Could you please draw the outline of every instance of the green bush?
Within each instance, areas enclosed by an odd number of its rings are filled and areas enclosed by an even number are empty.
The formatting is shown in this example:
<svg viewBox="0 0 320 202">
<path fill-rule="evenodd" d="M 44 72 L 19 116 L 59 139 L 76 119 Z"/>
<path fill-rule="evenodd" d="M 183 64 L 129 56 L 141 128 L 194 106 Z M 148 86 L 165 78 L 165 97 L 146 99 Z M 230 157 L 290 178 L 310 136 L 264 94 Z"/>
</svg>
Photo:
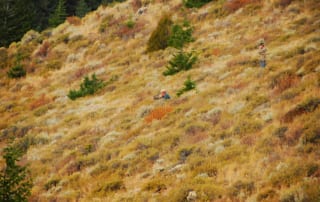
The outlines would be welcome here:
<svg viewBox="0 0 320 202">
<path fill-rule="evenodd" d="M 168 46 L 168 42 L 170 35 L 171 27 L 173 23 L 169 15 L 164 15 L 160 20 L 158 24 L 156 29 L 154 30 L 149 39 L 147 45 L 147 52 L 158 51 L 156 50 L 164 49 Z"/>
<path fill-rule="evenodd" d="M 129 28 L 133 28 L 135 26 L 135 22 L 131 20 L 127 20 L 129 21 L 126 21 L 125 25 Z"/>
<path fill-rule="evenodd" d="M 84 82 L 80 85 L 80 89 L 78 90 L 70 90 L 68 96 L 71 100 L 74 100 L 80 97 L 86 96 L 87 95 L 91 95 L 98 91 L 101 88 L 105 85 L 101 80 L 97 79 L 95 74 L 93 74 L 91 80 L 86 76 L 83 81 Z"/>
<path fill-rule="evenodd" d="M 191 69 L 194 64 L 195 64 L 197 60 L 197 56 L 193 55 L 193 53 L 186 53 L 182 51 L 178 52 L 180 53 L 174 55 L 172 59 L 169 61 L 169 65 L 167 66 L 167 70 L 163 72 L 163 74 L 164 76 L 173 75 L 183 70 L 187 71 L 187 70 Z"/>
<path fill-rule="evenodd" d="M 21 64 L 17 64 L 17 65 L 11 68 L 7 73 L 8 77 L 11 78 L 17 78 L 24 77 L 26 75 L 26 71 L 22 66 Z"/>
<path fill-rule="evenodd" d="M 196 88 L 196 86 L 195 82 L 191 80 L 190 75 L 184 83 L 184 87 L 177 92 L 177 96 L 179 96 L 183 94 L 183 93 L 191 90 Z"/>
<path fill-rule="evenodd" d="M 0 201 L 12 201 L 27 202 L 30 195 L 30 191 L 32 186 L 32 180 L 30 177 L 29 172 L 26 167 L 18 165 L 17 163 L 23 154 L 23 153 L 16 148 L 11 146 L 4 149 L 3 159 L 5 159 L 6 165 L 0 174 Z"/>
<path fill-rule="evenodd" d="M 190 25 L 188 21 L 185 21 L 182 25 L 182 26 L 177 24 L 173 25 L 171 29 L 171 33 L 169 38 L 168 41 L 168 45 L 179 49 L 183 48 L 184 44 L 187 43 L 194 41 L 194 40 L 192 37 L 193 28 Z"/>
<path fill-rule="evenodd" d="M 183 0 L 183 3 L 186 7 L 191 8 L 195 7 L 198 8 L 209 2 L 213 1 L 211 0 Z"/>
</svg>

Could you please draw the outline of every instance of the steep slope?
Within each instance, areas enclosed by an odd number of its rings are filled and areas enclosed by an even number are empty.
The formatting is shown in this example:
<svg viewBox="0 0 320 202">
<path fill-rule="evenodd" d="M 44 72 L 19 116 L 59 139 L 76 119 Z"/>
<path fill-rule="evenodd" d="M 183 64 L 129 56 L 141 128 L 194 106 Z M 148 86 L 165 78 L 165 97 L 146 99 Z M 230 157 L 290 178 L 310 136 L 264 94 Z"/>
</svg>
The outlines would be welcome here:
<svg viewBox="0 0 320 202">
<path fill-rule="evenodd" d="M 319 201 L 320 187 L 319 149 L 320 125 L 320 54 L 319 45 L 320 19 L 319 2 L 315 0 L 306 2 L 296 1 L 285 7 L 278 6 L 271 1 L 251 3 L 235 11 L 230 8 L 226 10 L 224 1 L 213 1 L 198 9 L 185 9 L 179 0 L 174 0 L 163 3 L 149 3 L 145 13 L 138 16 L 130 1 L 109 7 L 103 7 L 81 19 L 71 18 L 59 27 L 42 33 L 28 32 L 20 42 L 12 45 L 7 49 L 1 49 L 3 65 L 0 74 L 1 115 L 0 120 L 1 138 L 1 148 L 5 147 L 12 139 L 14 144 L 26 150 L 22 163 L 28 163 L 34 180 L 31 201 L 184 201 L 195 192 L 197 201 Z M 189 51 L 194 50 L 198 55 L 198 63 L 190 70 L 166 77 L 162 75 L 169 60 L 177 50 L 170 48 L 146 54 L 146 44 L 151 33 L 164 13 L 171 13 L 174 23 L 188 19 L 194 28 L 194 41 L 184 48 Z M 95 94 L 72 101 L 67 97 L 69 90 L 78 89 L 84 77 L 94 73 L 109 84 Z M 15 65 L 17 54 L 22 58 L 21 62 L 27 71 L 27 77 L 19 79 L 10 79 L 5 75 L 9 68 Z M 257 40 L 265 38 L 268 51 L 266 70 L 258 66 Z M 196 82 L 197 88 L 179 97 L 175 95 L 189 75 Z M 166 88 L 172 97 L 171 101 L 154 101 L 153 96 L 162 88 Z M 131 30 L 125 24 L 131 20 L 136 22 Z M 155 120 L 160 113 L 166 114 L 161 120 Z"/>
</svg>

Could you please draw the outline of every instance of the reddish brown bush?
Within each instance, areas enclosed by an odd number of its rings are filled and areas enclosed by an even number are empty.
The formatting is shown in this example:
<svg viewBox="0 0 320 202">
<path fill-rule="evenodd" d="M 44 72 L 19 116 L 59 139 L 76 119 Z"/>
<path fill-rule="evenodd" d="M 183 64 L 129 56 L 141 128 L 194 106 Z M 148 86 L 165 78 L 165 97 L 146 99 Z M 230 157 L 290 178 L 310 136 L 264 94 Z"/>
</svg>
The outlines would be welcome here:
<svg viewBox="0 0 320 202">
<path fill-rule="evenodd" d="M 77 26 L 81 25 L 81 19 L 79 17 L 75 16 L 69 16 L 71 17 L 67 17 L 67 21 L 69 24 Z"/>
<path fill-rule="evenodd" d="M 145 120 L 147 123 L 151 123 L 154 119 L 159 120 L 161 120 L 166 114 L 170 113 L 173 109 L 172 107 L 168 106 L 164 106 L 157 108 L 151 111 L 147 117 L 146 116 Z"/>
<path fill-rule="evenodd" d="M 289 3 L 290 5 L 293 0 L 277 0 L 275 4 L 277 6 L 285 7 L 289 5 Z"/>
<path fill-rule="evenodd" d="M 48 41 L 44 41 L 41 46 L 39 50 L 36 54 L 38 56 L 42 57 L 46 57 L 48 54 L 50 45 Z"/>
<path fill-rule="evenodd" d="M 132 6 L 135 12 L 141 7 L 142 7 L 142 3 L 141 0 L 133 0 L 131 3 Z"/>
<path fill-rule="evenodd" d="M 275 90 L 276 93 L 280 93 L 289 88 L 293 86 L 297 83 L 299 79 L 298 78 L 293 72 L 286 71 L 277 75 L 272 79 L 270 87 Z"/>
<path fill-rule="evenodd" d="M 44 94 L 42 94 L 41 97 L 33 101 L 30 105 L 30 109 L 32 110 L 44 105 L 49 103 L 51 100 L 52 99 L 46 98 Z"/>
</svg>

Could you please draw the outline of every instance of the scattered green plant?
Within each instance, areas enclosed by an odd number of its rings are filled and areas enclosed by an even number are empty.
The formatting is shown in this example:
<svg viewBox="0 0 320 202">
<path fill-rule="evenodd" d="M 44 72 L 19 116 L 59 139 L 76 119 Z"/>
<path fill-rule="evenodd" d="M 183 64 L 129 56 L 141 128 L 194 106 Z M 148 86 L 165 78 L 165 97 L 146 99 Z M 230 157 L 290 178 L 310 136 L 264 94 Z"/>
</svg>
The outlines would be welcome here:
<svg viewBox="0 0 320 202">
<path fill-rule="evenodd" d="M 184 83 L 184 87 L 181 89 L 176 93 L 178 97 L 180 96 L 185 92 L 192 90 L 196 88 L 196 86 L 195 82 L 191 80 L 190 75 Z"/>
<path fill-rule="evenodd" d="M 83 81 L 84 82 L 80 85 L 80 89 L 78 90 L 70 90 L 68 96 L 71 100 L 74 100 L 80 97 L 82 97 L 88 95 L 92 95 L 100 89 L 105 85 L 102 80 L 97 79 L 97 78 L 95 74 L 93 74 L 91 79 L 88 79 L 90 78 L 86 76 Z"/>
<path fill-rule="evenodd" d="M 8 77 L 11 78 L 17 78 L 24 77 L 26 75 L 26 71 L 19 62 L 18 64 L 11 68 L 7 73 Z"/>
<path fill-rule="evenodd" d="M 129 28 L 133 28 L 135 26 L 135 22 L 133 20 L 129 20 L 125 22 L 125 25 Z"/>
<path fill-rule="evenodd" d="M 175 48 L 179 49 L 183 48 L 184 44 L 191 42 L 195 41 L 194 40 L 192 36 L 193 29 L 188 21 L 184 21 L 182 25 L 176 24 L 172 26 L 170 36 L 168 40 L 168 45 Z"/>
<path fill-rule="evenodd" d="M 190 70 L 197 60 L 197 56 L 195 56 L 193 52 L 187 53 L 188 52 L 179 51 L 178 53 L 173 55 L 173 58 L 169 61 L 169 65 L 166 68 L 168 69 L 162 73 L 164 76 L 173 75 L 183 70 L 185 71 Z"/>
<path fill-rule="evenodd" d="M 106 183 L 96 190 L 96 192 L 100 193 L 105 194 L 116 191 L 123 189 L 125 189 L 125 187 L 123 181 L 119 179 L 113 179 L 115 180 L 107 181 Z"/>
</svg>

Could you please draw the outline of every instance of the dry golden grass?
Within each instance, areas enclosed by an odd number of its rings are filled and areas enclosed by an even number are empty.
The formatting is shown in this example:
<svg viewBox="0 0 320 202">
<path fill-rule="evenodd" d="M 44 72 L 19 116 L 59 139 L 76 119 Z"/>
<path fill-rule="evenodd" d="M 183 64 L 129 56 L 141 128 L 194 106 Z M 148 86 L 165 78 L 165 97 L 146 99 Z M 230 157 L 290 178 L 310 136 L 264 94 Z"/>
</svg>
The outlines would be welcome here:
<svg viewBox="0 0 320 202">
<path fill-rule="evenodd" d="M 318 131 L 320 86 L 318 47 L 320 41 L 316 35 L 316 19 L 319 12 L 312 8 L 319 3 L 312 0 L 304 5 L 302 1 L 293 1 L 287 6 L 270 9 L 274 1 L 252 3 L 248 1 L 234 1 L 229 14 L 223 1 L 213 1 L 198 9 L 190 10 L 183 7 L 180 0 L 172 0 L 164 3 L 160 1 L 148 2 L 148 11 L 139 17 L 133 13 L 140 5 L 139 1 L 116 4 L 112 7 L 102 7 L 83 18 L 80 25 L 65 23 L 57 28 L 43 32 L 40 37 L 43 43 L 26 45 L 12 44 L 6 51 L 5 69 L 0 69 L 0 148 L 4 147 L 10 138 L 15 137 L 15 142 L 28 150 L 22 161 L 29 163 L 34 180 L 31 201 L 185 201 L 191 190 L 197 192 L 197 201 L 287 201 L 293 197 L 306 201 L 316 201 L 319 191 L 319 162 L 318 158 L 319 142 Z M 187 18 L 195 28 L 194 33 L 195 40 L 184 48 L 189 51 L 194 50 L 199 54 L 199 63 L 190 71 L 167 77 L 161 75 L 174 50 L 170 48 L 150 54 L 144 53 L 148 38 L 156 26 L 161 13 L 169 10 L 173 11 L 174 22 Z M 83 77 L 94 72 L 106 82 L 113 81 L 97 94 L 74 101 L 67 99 L 68 90 L 78 87 Z M 6 77 L 6 70 L 13 65 L 18 50 L 26 55 L 23 64 L 28 70 L 27 78 L 12 81 Z M 173 95 L 181 86 L 181 82 L 189 75 L 196 81 L 198 91 L 189 92 L 178 98 Z M 257 41 L 264 37 L 268 49 L 266 70 L 258 66 Z M 164 87 L 173 98 L 169 101 L 153 101 L 152 96 Z M 126 24 L 130 18 L 136 23 L 131 30 Z M 27 127 L 33 127 L 27 131 L 22 129 Z"/>
</svg>

